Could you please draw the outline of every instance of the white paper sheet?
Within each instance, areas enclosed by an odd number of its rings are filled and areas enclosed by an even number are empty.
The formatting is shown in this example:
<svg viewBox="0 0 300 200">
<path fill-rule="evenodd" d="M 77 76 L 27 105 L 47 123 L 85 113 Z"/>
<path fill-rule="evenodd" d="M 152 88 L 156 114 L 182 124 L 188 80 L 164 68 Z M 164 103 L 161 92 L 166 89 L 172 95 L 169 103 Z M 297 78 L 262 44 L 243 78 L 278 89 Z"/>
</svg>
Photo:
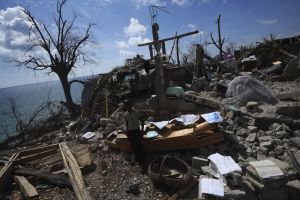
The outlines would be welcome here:
<svg viewBox="0 0 300 200">
<path fill-rule="evenodd" d="M 199 120 L 200 116 L 199 115 L 189 114 L 185 114 L 187 115 L 182 115 L 179 117 L 175 118 L 172 120 L 171 121 L 175 120 L 179 122 L 183 123 L 183 125 L 187 126 L 194 123 Z"/>
<path fill-rule="evenodd" d="M 87 132 L 81 136 L 84 137 L 82 138 L 89 139 L 95 136 L 95 133 L 93 132 Z"/>
<path fill-rule="evenodd" d="M 265 159 L 265 160 L 249 162 L 250 165 L 254 167 L 258 174 L 261 178 L 267 178 L 279 176 L 283 176 L 284 175 L 280 168 L 273 162 L 271 160 Z"/>
<path fill-rule="evenodd" d="M 224 187 L 221 181 L 217 179 L 207 178 L 200 178 L 199 185 L 199 193 L 198 198 L 199 200 L 202 196 L 202 194 L 209 194 L 222 197 L 224 196 Z"/>
<path fill-rule="evenodd" d="M 164 128 L 169 122 L 170 121 L 161 121 L 159 122 L 149 122 L 149 124 L 153 124 L 155 126 L 160 129 Z"/>
<path fill-rule="evenodd" d="M 219 112 L 211 112 L 213 113 L 202 114 L 201 117 L 205 119 L 208 123 L 218 123 L 223 121 L 223 118 Z"/>
<path fill-rule="evenodd" d="M 226 175 L 228 174 L 236 171 L 241 172 L 242 170 L 238 164 L 229 156 L 223 156 L 217 153 L 210 155 L 208 158 L 216 167 L 218 171 L 221 175 Z"/>
</svg>

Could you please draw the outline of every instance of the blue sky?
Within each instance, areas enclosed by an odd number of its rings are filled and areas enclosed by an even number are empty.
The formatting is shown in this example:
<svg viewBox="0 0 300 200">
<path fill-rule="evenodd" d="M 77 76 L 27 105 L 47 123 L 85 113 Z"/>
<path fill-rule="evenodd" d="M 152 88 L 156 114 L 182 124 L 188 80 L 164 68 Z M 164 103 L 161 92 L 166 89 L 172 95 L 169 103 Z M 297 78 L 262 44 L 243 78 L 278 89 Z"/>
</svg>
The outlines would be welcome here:
<svg viewBox="0 0 300 200">
<path fill-rule="evenodd" d="M 91 49 L 96 55 L 97 64 L 86 64 L 79 67 L 71 76 L 81 76 L 108 72 L 114 67 L 123 63 L 125 58 L 132 57 L 138 53 L 149 57 L 147 47 L 137 47 L 137 43 L 151 41 L 151 32 L 150 17 L 148 6 L 153 5 L 165 6 L 169 13 L 159 12 L 157 19 L 160 26 L 160 38 L 169 37 L 177 33 L 183 33 L 198 29 L 201 33 L 196 36 L 185 38 L 180 41 L 181 51 L 184 52 L 191 42 L 207 39 L 210 32 L 216 35 L 217 28 L 215 21 L 219 14 L 222 14 L 221 21 L 222 35 L 237 43 L 239 45 L 253 43 L 273 32 L 277 37 L 300 35 L 300 0 L 167 0 L 68 0 L 65 9 L 65 17 L 71 16 L 73 11 L 78 11 L 81 16 L 77 22 L 78 27 L 83 28 L 90 22 L 96 23 L 91 32 L 96 43 Z M 48 0 L 0 0 L 0 88 L 57 79 L 55 74 L 48 76 L 41 72 L 35 73 L 29 70 L 17 68 L 5 61 L 15 58 L 23 57 L 22 48 L 27 45 L 26 38 L 28 25 L 25 18 L 19 8 L 28 8 L 39 22 L 49 26 L 53 24 L 53 13 L 56 7 L 56 2 Z M 218 51 L 211 45 L 208 50 L 213 56 Z M 169 47 L 166 52 L 171 52 Z"/>
</svg>

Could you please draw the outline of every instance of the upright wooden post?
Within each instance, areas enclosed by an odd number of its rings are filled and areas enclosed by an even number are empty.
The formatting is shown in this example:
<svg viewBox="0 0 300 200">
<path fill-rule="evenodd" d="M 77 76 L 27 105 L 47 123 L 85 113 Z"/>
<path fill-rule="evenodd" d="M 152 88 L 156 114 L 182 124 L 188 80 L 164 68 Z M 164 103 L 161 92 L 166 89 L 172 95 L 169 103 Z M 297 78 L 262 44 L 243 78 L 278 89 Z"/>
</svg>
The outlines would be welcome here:
<svg viewBox="0 0 300 200">
<path fill-rule="evenodd" d="M 162 41 L 162 52 L 165 56 L 166 54 L 166 50 L 165 41 Z"/>
<path fill-rule="evenodd" d="M 152 60 L 153 58 L 153 45 L 151 44 L 147 47 L 149 47 L 150 57 Z"/>
<path fill-rule="evenodd" d="M 180 65 L 180 61 L 179 52 L 179 38 L 176 38 L 176 49 L 177 61 L 177 65 Z"/>
</svg>

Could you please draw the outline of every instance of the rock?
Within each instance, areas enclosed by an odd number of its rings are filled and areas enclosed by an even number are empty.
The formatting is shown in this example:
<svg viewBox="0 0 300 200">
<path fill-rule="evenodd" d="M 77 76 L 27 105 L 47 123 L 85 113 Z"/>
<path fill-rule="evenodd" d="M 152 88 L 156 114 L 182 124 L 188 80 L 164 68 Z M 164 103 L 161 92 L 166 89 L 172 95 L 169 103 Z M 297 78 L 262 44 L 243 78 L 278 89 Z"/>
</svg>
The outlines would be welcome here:
<svg viewBox="0 0 300 200">
<path fill-rule="evenodd" d="M 209 162 L 208 159 L 198 157 L 194 156 L 192 159 L 192 168 L 197 170 L 201 170 L 201 167 L 206 166 L 208 166 Z"/>
<path fill-rule="evenodd" d="M 260 151 L 265 154 L 268 154 L 269 152 L 268 148 L 267 148 L 263 146 L 261 148 L 260 146 Z"/>
<path fill-rule="evenodd" d="M 292 180 L 294 181 L 290 181 L 286 184 L 285 189 L 287 191 L 289 198 L 289 200 L 298 200 L 300 195 L 300 180 Z"/>
<path fill-rule="evenodd" d="M 262 142 L 260 143 L 260 147 L 264 147 L 268 149 L 269 150 L 273 148 L 273 142 L 272 141 L 268 141 L 266 142 Z"/>
<path fill-rule="evenodd" d="M 227 200 L 245 200 L 246 198 L 246 193 L 242 188 L 240 189 L 231 189 L 227 186 L 225 186 L 224 191 L 224 199 Z"/>
<path fill-rule="evenodd" d="M 258 140 L 261 142 L 273 141 L 273 140 L 272 136 L 261 136 L 263 137 L 259 137 Z"/>
<path fill-rule="evenodd" d="M 275 154 L 278 156 L 283 154 L 284 152 L 284 147 L 282 146 L 277 146 L 274 150 Z"/>
<path fill-rule="evenodd" d="M 232 172 L 234 173 L 230 173 L 227 177 L 226 175 L 226 180 L 229 185 L 232 186 L 241 186 L 242 184 L 242 176 L 241 174 L 237 172 Z"/>
<path fill-rule="evenodd" d="M 257 154 L 256 158 L 258 159 L 256 160 L 262 160 L 266 159 L 266 157 L 264 153 L 260 151 L 258 151 Z"/>
<path fill-rule="evenodd" d="M 294 145 L 299 149 L 300 149 L 300 137 L 293 137 L 289 139 L 292 143 Z"/>
<path fill-rule="evenodd" d="M 245 140 L 245 141 L 250 142 L 254 142 L 256 139 L 257 134 L 255 133 L 250 133 L 246 139 Z"/>
<path fill-rule="evenodd" d="M 299 118 L 300 116 L 300 106 L 298 105 L 290 105 L 286 106 L 276 106 L 275 113 L 279 115 L 282 115 L 292 117 Z"/>
<path fill-rule="evenodd" d="M 280 138 L 278 139 L 288 138 L 289 137 L 289 133 L 285 131 L 278 131 L 276 132 L 275 133 L 276 137 Z"/>
<path fill-rule="evenodd" d="M 252 112 L 253 113 L 258 111 L 258 102 L 253 101 L 249 101 L 246 106 L 248 112 Z"/>
<path fill-rule="evenodd" d="M 270 125 L 269 130 L 272 131 L 278 131 L 283 130 L 283 126 L 281 124 L 277 123 L 274 123 Z"/>
<path fill-rule="evenodd" d="M 258 130 L 259 129 L 255 126 L 249 126 L 247 127 L 250 132 L 257 132 Z"/>
<path fill-rule="evenodd" d="M 296 137 L 300 137 L 300 130 L 296 130 L 295 132 L 294 130 L 294 134 Z"/>
</svg>

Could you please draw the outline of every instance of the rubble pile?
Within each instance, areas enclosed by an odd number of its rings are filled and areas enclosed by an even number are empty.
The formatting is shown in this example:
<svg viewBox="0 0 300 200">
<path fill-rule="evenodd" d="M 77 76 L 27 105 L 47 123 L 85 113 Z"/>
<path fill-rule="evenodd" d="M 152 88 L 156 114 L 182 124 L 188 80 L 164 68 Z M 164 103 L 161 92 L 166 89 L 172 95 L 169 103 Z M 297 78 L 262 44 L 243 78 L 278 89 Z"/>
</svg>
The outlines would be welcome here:
<svg viewBox="0 0 300 200">
<path fill-rule="evenodd" d="M 291 39 L 292 45 L 285 39 L 260 45 L 249 53 L 239 52 L 242 57 L 220 62 L 206 55 L 203 56 L 205 62 L 179 66 L 168 63 L 167 59 L 159 54 L 152 60 L 145 60 L 139 56 L 126 61 L 125 65 L 86 83 L 82 96 L 82 116 L 65 127 L 44 136 L 31 146 L 10 150 L 3 150 L 0 155 L 1 166 L 0 183 L 1 196 L 6 199 L 36 198 L 43 199 L 209 199 L 226 199 L 273 200 L 298 199 L 300 192 L 300 104 L 299 53 L 297 40 Z M 133 106 L 145 120 L 140 125 L 143 135 L 141 143 L 148 169 L 146 174 L 133 158 L 130 140 L 127 135 L 124 103 L 127 99 L 133 101 Z M 291 64 L 295 74 L 289 76 Z M 14 184 L 4 184 L 8 179 Z"/>
</svg>

